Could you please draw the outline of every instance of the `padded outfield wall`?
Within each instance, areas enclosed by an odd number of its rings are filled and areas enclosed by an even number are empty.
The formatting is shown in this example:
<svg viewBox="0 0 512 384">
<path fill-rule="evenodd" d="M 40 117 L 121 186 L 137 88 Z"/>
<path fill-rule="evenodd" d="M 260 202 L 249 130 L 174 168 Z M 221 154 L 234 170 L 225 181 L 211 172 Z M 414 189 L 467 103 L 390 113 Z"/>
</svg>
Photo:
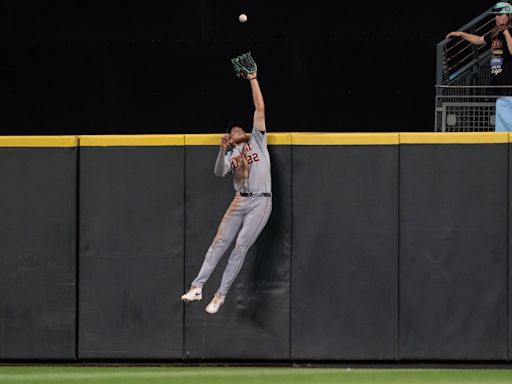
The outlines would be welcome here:
<svg viewBox="0 0 512 384">
<path fill-rule="evenodd" d="M 206 250 L 233 195 L 231 180 L 215 177 L 212 171 L 221 135 L 161 135 L 0 138 L 1 213 L 0 218 L 0 359 L 90 360 L 121 359 L 162 360 L 280 360 L 409 361 L 432 360 L 463 361 L 484 360 L 509 361 L 509 318 L 510 180 L 509 134 L 505 133 L 420 134 L 269 134 L 269 149 L 272 161 L 273 211 L 268 224 L 253 247 L 219 314 L 207 315 L 203 308 L 215 291 L 227 258 L 223 259 L 205 287 L 205 301 L 185 305 L 178 300 L 198 270 Z"/>
</svg>

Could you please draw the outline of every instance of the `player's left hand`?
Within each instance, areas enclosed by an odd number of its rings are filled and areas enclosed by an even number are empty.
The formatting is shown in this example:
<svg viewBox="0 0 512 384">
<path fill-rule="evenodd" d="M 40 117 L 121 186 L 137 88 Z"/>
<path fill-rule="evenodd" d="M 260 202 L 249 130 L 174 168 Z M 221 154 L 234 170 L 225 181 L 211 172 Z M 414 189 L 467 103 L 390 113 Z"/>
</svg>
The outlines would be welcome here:
<svg viewBox="0 0 512 384">
<path fill-rule="evenodd" d="M 254 78 L 252 76 L 256 76 L 257 70 L 257 65 L 251 55 L 251 52 L 247 52 L 230 60 L 233 65 L 233 69 L 237 77 L 249 79 Z M 247 77 L 251 76 L 251 78 Z"/>
</svg>

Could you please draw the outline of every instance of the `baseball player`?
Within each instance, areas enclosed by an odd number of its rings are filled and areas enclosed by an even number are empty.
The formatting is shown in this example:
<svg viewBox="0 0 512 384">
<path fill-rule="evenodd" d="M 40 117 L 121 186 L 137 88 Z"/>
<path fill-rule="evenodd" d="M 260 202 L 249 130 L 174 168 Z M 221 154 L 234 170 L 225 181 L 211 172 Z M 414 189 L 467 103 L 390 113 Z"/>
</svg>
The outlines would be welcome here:
<svg viewBox="0 0 512 384">
<path fill-rule="evenodd" d="M 264 102 L 257 78 L 257 67 L 249 52 L 232 60 L 235 71 L 239 77 L 247 79 L 250 83 L 255 110 L 254 115 L 252 132 L 250 136 L 246 133 L 241 123 L 231 123 L 221 140 L 220 147 L 214 169 L 215 175 L 223 177 L 229 174 L 233 175 L 233 183 L 236 193 L 220 224 L 217 233 L 206 254 L 201 268 L 187 293 L 183 294 L 181 298 L 184 302 L 202 300 L 202 288 L 211 275 L 219 261 L 235 238 L 236 242 L 234 248 L 231 253 L 219 287 L 213 298 L 206 308 L 206 312 L 212 314 L 216 313 L 224 302 L 226 294 L 240 270 L 249 249 L 254 243 L 266 224 L 272 210 L 270 161 L 267 145 Z"/>
</svg>

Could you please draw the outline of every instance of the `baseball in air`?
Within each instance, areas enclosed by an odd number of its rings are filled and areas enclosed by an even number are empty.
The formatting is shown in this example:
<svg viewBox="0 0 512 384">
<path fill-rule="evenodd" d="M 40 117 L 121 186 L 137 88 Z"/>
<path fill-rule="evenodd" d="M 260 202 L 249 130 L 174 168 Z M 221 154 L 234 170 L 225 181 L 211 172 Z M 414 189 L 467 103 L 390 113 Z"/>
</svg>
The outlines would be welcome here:
<svg viewBox="0 0 512 384">
<path fill-rule="evenodd" d="M 243 13 L 239 15 L 239 20 L 241 23 L 245 23 L 247 20 L 248 19 L 246 14 Z"/>
</svg>

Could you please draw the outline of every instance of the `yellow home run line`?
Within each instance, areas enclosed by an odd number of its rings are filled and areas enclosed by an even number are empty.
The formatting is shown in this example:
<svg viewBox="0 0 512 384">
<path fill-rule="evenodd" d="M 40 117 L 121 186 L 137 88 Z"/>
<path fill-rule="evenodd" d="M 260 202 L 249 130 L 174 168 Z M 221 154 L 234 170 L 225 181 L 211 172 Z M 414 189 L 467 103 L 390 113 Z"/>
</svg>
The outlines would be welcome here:
<svg viewBox="0 0 512 384">
<path fill-rule="evenodd" d="M 78 147 L 78 137 L 74 136 L 0 136 L 0 147 Z"/>
<path fill-rule="evenodd" d="M 507 143 L 512 141 L 512 136 L 507 132 L 463 132 L 453 133 L 448 133 L 267 133 L 269 145 L 329 146 L 358 145 L 388 145 L 411 144 L 486 144 Z M 184 135 L 117 135 L 79 136 L 79 146 L 184 146 L 215 146 L 219 145 L 222 134 L 186 134 Z"/>
<path fill-rule="evenodd" d="M 404 133 L 268 133 L 268 145 L 277 145 L 322 146 L 367 145 L 431 144 L 491 144 L 512 142 L 512 133 L 504 132 L 485 132 L 433 133 Z M 72 136 L 0 136 L 0 147 L 114 147 L 119 146 L 140 147 L 163 146 L 219 146 L 221 134 L 176 134 L 174 135 L 94 135 Z"/>
<path fill-rule="evenodd" d="M 464 132 L 449 132 L 447 133 L 400 133 L 400 144 L 482 144 L 507 143 L 511 140 L 508 132 L 474 132 L 470 133 Z"/>
<path fill-rule="evenodd" d="M 82 136 L 79 136 L 79 145 L 83 147 L 120 146 L 183 146 L 185 142 L 185 138 L 184 135 L 90 135 L 86 135 Z"/>
</svg>

